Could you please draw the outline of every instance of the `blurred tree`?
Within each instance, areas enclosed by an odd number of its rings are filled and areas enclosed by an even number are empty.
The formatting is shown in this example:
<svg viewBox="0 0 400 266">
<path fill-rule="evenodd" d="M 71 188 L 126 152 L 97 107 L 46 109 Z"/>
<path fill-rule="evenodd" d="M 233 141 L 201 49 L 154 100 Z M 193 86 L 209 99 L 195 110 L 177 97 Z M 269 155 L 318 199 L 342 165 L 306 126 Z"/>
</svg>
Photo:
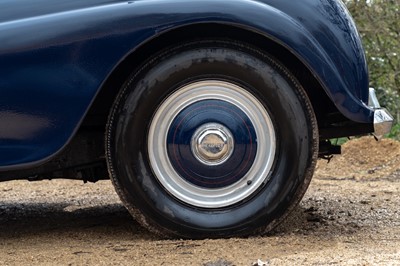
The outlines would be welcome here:
<svg viewBox="0 0 400 266">
<path fill-rule="evenodd" d="M 376 88 L 378 97 L 382 104 L 388 108 L 396 118 L 397 124 L 400 120 L 400 0 L 344 0 L 350 12 L 355 20 L 365 48 L 370 74 L 370 86 Z"/>
</svg>

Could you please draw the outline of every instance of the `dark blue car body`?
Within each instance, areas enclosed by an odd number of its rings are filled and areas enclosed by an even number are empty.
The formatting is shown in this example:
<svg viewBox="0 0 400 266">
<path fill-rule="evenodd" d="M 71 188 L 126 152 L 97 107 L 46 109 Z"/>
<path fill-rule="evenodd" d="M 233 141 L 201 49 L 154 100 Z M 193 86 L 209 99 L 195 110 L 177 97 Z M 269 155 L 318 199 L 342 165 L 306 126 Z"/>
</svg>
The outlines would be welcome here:
<svg viewBox="0 0 400 266">
<path fill-rule="evenodd" d="M 79 0 L 1 0 L 0 5 L 0 181 L 19 179 L 33 180 L 67 178 L 94 182 L 110 178 L 131 214 L 144 226 L 155 232 L 170 236 L 195 238 L 244 235 L 272 230 L 300 200 L 310 182 L 317 157 L 326 157 L 341 152 L 328 139 L 372 133 L 379 138 L 390 130 L 393 119 L 385 109 L 380 107 L 373 90 L 369 88 L 368 72 L 362 44 L 354 23 L 341 0 Z M 193 101 L 191 94 L 196 92 L 198 97 Z"/>
<path fill-rule="evenodd" d="M 140 49 L 150 42 L 179 30 L 184 32 L 200 28 L 204 31 L 217 25 L 247 31 L 273 41 L 295 56 L 313 74 L 336 107 L 345 117 L 355 122 L 371 124 L 373 120 L 373 110 L 367 107 L 368 95 L 368 81 L 367 68 L 362 46 L 354 25 L 343 5 L 335 1 L 275 1 L 271 0 L 257 1 L 232 1 L 218 0 L 184 1 L 180 0 L 100 1 L 47 1 L 8 0 L 0 2 L 0 74 L 0 170 L 5 171 L 34 166 L 48 160 L 68 143 L 76 132 L 94 100 L 113 73 L 127 57 L 140 53 Z"/>
</svg>

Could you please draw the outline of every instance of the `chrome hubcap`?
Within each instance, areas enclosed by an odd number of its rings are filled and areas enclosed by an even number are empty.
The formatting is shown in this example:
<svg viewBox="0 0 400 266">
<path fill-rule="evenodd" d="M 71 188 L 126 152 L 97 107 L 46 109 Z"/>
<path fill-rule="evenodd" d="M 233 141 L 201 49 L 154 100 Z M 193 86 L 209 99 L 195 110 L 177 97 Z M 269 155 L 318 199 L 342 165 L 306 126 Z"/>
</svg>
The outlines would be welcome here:
<svg viewBox="0 0 400 266">
<path fill-rule="evenodd" d="M 221 124 L 213 123 L 209 123 L 204 125 L 197 129 L 192 138 L 191 143 L 191 148 L 193 153 L 197 160 L 201 162 L 206 165 L 218 165 L 223 163 L 228 160 L 232 153 L 234 148 L 234 141 L 232 135 L 228 129 Z"/>
<path fill-rule="evenodd" d="M 185 203 L 193 206 L 205 208 L 221 208 L 233 205 L 250 198 L 262 186 L 268 181 L 275 157 L 276 147 L 276 136 L 271 117 L 261 102 L 244 88 L 230 82 L 214 80 L 205 80 L 187 84 L 173 93 L 162 102 L 154 115 L 150 125 L 148 140 L 148 154 L 153 174 L 168 193 Z"/>
</svg>

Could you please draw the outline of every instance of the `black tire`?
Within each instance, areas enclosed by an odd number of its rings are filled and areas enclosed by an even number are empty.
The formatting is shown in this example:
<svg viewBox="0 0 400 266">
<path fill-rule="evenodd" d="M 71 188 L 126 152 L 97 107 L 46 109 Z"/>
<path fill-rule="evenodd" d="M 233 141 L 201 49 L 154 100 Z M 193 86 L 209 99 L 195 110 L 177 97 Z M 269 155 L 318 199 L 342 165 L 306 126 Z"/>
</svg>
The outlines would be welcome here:
<svg viewBox="0 0 400 266">
<path fill-rule="evenodd" d="M 112 181 L 124 204 L 137 221 L 152 231 L 165 236 L 189 238 L 207 238 L 240 236 L 267 232 L 277 225 L 299 203 L 309 184 L 315 167 L 318 149 L 318 132 L 316 120 L 310 101 L 298 81 L 276 60 L 259 50 L 236 42 L 215 40 L 189 43 L 163 51 L 148 61 L 128 79 L 115 102 L 109 117 L 106 138 L 107 161 Z"/>
</svg>

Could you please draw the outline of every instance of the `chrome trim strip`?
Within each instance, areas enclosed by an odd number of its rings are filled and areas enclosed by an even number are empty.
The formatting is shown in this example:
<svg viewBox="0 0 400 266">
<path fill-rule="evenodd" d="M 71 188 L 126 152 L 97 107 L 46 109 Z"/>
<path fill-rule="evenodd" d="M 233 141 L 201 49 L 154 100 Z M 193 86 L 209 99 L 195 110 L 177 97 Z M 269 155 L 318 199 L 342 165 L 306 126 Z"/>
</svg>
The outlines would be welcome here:
<svg viewBox="0 0 400 266">
<path fill-rule="evenodd" d="M 369 97 L 368 106 L 374 108 L 374 109 L 381 108 L 381 107 L 378 100 L 376 96 L 376 92 L 375 89 L 370 87 L 369 90 Z"/>
</svg>

